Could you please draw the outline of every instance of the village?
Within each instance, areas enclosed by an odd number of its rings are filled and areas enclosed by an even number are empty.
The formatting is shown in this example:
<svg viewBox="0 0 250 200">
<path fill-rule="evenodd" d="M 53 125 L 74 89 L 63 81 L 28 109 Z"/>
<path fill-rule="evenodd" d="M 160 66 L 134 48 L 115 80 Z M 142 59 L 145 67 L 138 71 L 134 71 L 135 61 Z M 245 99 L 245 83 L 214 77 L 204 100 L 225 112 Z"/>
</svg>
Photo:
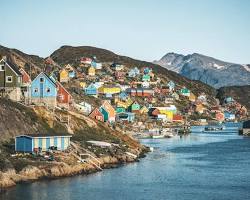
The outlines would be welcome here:
<svg viewBox="0 0 250 200">
<path fill-rule="evenodd" d="M 201 91 L 199 95 L 195 95 L 192 91 L 192 88 L 186 88 L 185 85 L 177 85 L 173 80 L 165 80 L 159 77 L 150 66 L 146 66 L 140 69 L 136 67 L 129 68 L 121 63 L 116 62 L 110 63 L 101 63 L 93 54 L 93 57 L 86 57 L 76 58 L 76 64 L 69 63 L 64 66 L 59 66 L 50 58 L 45 59 L 45 69 L 32 79 L 30 73 L 24 69 L 17 66 L 4 56 L 0 62 L 0 80 L 1 96 L 6 97 L 27 106 L 41 106 L 54 112 L 54 110 L 62 110 L 68 112 L 72 112 L 89 117 L 105 124 L 113 129 L 132 136 L 133 137 L 144 138 L 153 137 L 151 138 L 170 137 L 174 134 L 183 133 L 189 133 L 189 129 L 190 125 L 205 125 L 211 122 L 221 123 L 225 121 L 230 121 L 234 122 L 246 116 L 247 112 L 246 108 L 235 101 L 232 97 L 227 97 L 221 104 L 218 100 L 214 103 Z M 61 135 L 59 138 L 53 139 L 43 136 L 49 142 L 35 142 L 34 145 L 28 145 L 29 152 L 39 148 L 43 150 L 48 148 L 54 144 L 64 150 L 70 145 L 70 137 Z M 65 122 L 70 134 L 70 117 Z M 25 151 L 23 148 L 15 150 L 20 151 Z M 47 68 L 54 69 L 48 72 Z M 18 136 L 16 140 L 24 137 Z M 26 138 L 32 137 L 23 135 Z"/>
</svg>

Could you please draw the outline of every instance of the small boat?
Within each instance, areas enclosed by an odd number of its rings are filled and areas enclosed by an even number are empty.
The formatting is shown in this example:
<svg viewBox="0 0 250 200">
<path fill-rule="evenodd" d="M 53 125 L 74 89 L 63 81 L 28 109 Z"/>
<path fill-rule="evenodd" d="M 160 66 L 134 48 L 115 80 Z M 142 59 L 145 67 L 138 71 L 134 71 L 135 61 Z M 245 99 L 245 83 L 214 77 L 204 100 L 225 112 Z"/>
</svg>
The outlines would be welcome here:
<svg viewBox="0 0 250 200">
<path fill-rule="evenodd" d="M 151 135 L 151 138 L 156 139 L 165 138 L 165 135 Z"/>
<path fill-rule="evenodd" d="M 207 132 L 220 131 L 225 130 L 225 126 L 208 126 L 204 128 L 204 131 Z"/>
</svg>

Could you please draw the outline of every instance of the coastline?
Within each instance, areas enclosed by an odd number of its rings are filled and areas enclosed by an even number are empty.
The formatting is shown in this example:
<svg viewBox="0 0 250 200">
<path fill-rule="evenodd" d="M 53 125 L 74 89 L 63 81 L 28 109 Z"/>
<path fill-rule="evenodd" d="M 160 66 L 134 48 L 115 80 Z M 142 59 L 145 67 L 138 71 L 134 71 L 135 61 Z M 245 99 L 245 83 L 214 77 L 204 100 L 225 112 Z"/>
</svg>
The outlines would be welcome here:
<svg viewBox="0 0 250 200">
<path fill-rule="evenodd" d="M 50 165 L 34 166 L 30 165 L 26 167 L 19 172 L 17 172 L 13 169 L 8 170 L 4 172 L 0 172 L 0 194 L 5 192 L 6 189 L 16 186 L 18 184 L 37 181 L 44 179 L 56 179 L 64 177 L 69 177 L 79 175 L 85 175 L 95 173 L 101 171 L 93 165 L 89 163 L 78 163 L 74 165 L 69 165 L 63 162 L 53 162 L 48 164 Z M 144 158 L 149 151 L 148 147 L 140 150 L 137 158 L 132 157 L 126 154 L 118 155 L 113 155 L 115 156 L 108 155 L 98 158 L 100 165 L 102 169 L 116 168 L 126 164 L 139 161 L 139 158 Z"/>
</svg>

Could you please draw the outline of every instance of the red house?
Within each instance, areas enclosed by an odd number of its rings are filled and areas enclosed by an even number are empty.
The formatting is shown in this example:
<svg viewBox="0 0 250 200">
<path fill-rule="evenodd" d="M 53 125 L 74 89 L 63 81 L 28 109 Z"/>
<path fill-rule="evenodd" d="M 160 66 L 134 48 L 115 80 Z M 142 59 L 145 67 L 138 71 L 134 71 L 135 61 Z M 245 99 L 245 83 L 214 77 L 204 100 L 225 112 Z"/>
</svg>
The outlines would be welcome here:
<svg viewBox="0 0 250 200">
<path fill-rule="evenodd" d="M 22 75 L 22 80 L 23 84 L 28 85 L 31 83 L 31 79 L 28 73 L 22 68 L 19 69 L 21 70 L 19 70 Z"/>
<path fill-rule="evenodd" d="M 72 102 L 72 97 L 70 93 L 65 89 L 61 83 L 57 81 L 56 86 L 57 84 L 57 102 L 60 106 L 65 107 L 69 107 L 69 106 Z"/>
<path fill-rule="evenodd" d="M 104 116 L 103 115 L 98 108 L 96 108 L 90 113 L 89 117 L 90 117 L 99 121 L 105 122 L 104 121 Z"/>
<path fill-rule="evenodd" d="M 172 121 L 175 122 L 183 122 L 183 117 L 181 115 L 177 114 L 175 114 L 174 116 L 173 114 L 173 118 Z"/>
<path fill-rule="evenodd" d="M 115 74 L 116 79 L 122 81 L 123 81 L 126 74 L 125 72 L 120 71 L 116 71 Z"/>
</svg>

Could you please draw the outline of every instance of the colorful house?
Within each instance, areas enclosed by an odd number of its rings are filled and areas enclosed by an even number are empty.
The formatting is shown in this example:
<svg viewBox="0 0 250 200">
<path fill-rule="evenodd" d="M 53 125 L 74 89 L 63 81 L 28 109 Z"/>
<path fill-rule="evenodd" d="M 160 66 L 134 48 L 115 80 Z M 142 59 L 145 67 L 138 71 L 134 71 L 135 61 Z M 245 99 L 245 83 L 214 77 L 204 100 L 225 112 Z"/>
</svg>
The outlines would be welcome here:
<svg viewBox="0 0 250 200">
<path fill-rule="evenodd" d="M 76 104 L 74 105 L 76 109 L 85 114 L 89 115 L 91 113 L 92 109 L 92 108 L 91 104 L 90 104 L 86 102 L 82 102 L 78 104 Z"/>
<path fill-rule="evenodd" d="M 67 83 L 69 80 L 69 73 L 68 72 L 65 68 L 63 69 L 59 72 L 59 81 L 62 83 Z"/>
<path fill-rule="evenodd" d="M 116 71 L 115 74 L 116 79 L 122 81 L 124 80 L 126 73 L 122 71 Z"/>
<path fill-rule="evenodd" d="M 121 92 L 121 88 L 117 86 L 103 86 L 105 85 L 101 86 L 102 87 L 98 88 L 98 92 L 101 94 L 112 94 L 110 95 L 114 94 L 117 94 Z"/>
<path fill-rule="evenodd" d="M 149 74 L 144 74 L 142 77 L 142 81 L 150 81 L 150 77 L 151 78 Z"/>
<path fill-rule="evenodd" d="M 91 65 L 92 61 L 92 59 L 87 57 L 83 57 L 80 59 L 80 63 L 83 64 Z"/>
<path fill-rule="evenodd" d="M 197 104 L 196 106 L 195 104 L 195 111 L 200 114 L 205 113 L 203 112 L 207 109 L 201 104 Z"/>
<path fill-rule="evenodd" d="M 133 122 L 135 119 L 135 113 L 126 112 L 122 113 L 118 113 L 116 117 L 117 121 L 118 121 Z"/>
<path fill-rule="evenodd" d="M 98 91 L 96 87 L 92 82 L 89 86 L 84 89 L 86 95 L 94 96 L 98 95 Z"/>
<path fill-rule="evenodd" d="M 100 110 L 104 117 L 104 121 L 107 122 L 105 121 L 111 122 L 109 123 L 115 122 L 115 114 L 116 116 L 115 110 L 108 101 L 104 101 L 101 107 L 100 106 Z"/>
<path fill-rule="evenodd" d="M 149 110 L 148 109 L 146 106 L 142 106 L 144 107 L 141 107 L 140 112 L 140 114 L 144 114 L 148 113 Z"/>
<path fill-rule="evenodd" d="M 226 120 L 230 120 L 228 121 L 235 120 L 235 114 L 228 112 L 224 112 L 225 121 Z"/>
<path fill-rule="evenodd" d="M 132 78 L 136 77 L 137 76 L 140 74 L 140 70 L 136 67 L 132 69 L 128 72 L 128 76 Z"/>
<path fill-rule="evenodd" d="M 116 107 L 116 113 L 122 113 L 126 112 L 126 109 L 123 107 Z"/>
<path fill-rule="evenodd" d="M 57 87 L 57 103 L 59 106 L 68 108 L 72 102 L 73 99 L 70 93 L 65 89 L 61 83 L 57 81 L 56 83 Z"/>
<path fill-rule="evenodd" d="M 119 98 L 122 100 L 126 100 L 128 98 L 128 94 L 126 92 L 122 91 L 119 95 Z"/>
<path fill-rule="evenodd" d="M 125 91 L 132 96 L 145 97 L 149 97 L 154 95 L 154 90 L 149 88 L 130 88 Z"/>
<path fill-rule="evenodd" d="M 128 108 L 129 111 L 135 113 L 139 113 L 140 111 L 141 106 L 140 105 L 138 102 L 134 101 Z"/>
<path fill-rule="evenodd" d="M 128 109 L 128 106 L 126 102 L 122 101 L 117 101 L 116 105 L 117 103 L 117 107 L 122 107 L 126 109 L 127 107 Z"/>
<path fill-rule="evenodd" d="M 150 84 L 148 81 L 143 81 L 141 85 L 143 88 L 149 88 Z"/>
<path fill-rule="evenodd" d="M 183 123 L 184 122 L 183 117 L 182 115 L 178 114 L 174 114 L 173 117 L 172 121 L 175 122 Z"/>
<path fill-rule="evenodd" d="M 35 104 L 44 104 L 48 106 L 55 107 L 57 102 L 57 86 L 55 82 L 48 76 L 43 72 L 42 72 L 32 81 L 30 90 L 31 98 L 31 102 Z"/>
<path fill-rule="evenodd" d="M 123 69 L 124 67 L 125 66 L 120 63 L 112 63 L 110 67 L 112 67 L 110 68 L 116 71 L 124 70 Z"/>
<path fill-rule="evenodd" d="M 175 88 L 175 83 L 173 81 L 169 81 L 167 85 L 168 86 L 170 91 L 173 91 Z"/>
<path fill-rule="evenodd" d="M 104 117 L 101 111 L 97 108 L 96 108 L 90 113 L 89 117 L 90 117 L 99 121 L 104 122 Z"/>
<path fill-rule="evenodd" d="M 150 72 L 153 70 L 148 67 L 144 67 L 146 68 L 143 68 L 143 72 L 145 75 L 150 73 Z"/>
<path fill-rule="evenodd" d="M 28 73 L 22 68 L 19 69 L 21 70 L 19 70 L 22 75 L 22 84 L 23 86 L 27 86 L 30 85 L 31 81 L 31 79 Z"/>
<path fill-rule="evenodd" d="M 73 136 L 69 135 L 59 135 L 39 134 L 31 134 L 29 135 L 22 135 L 16 136 L 15 141 L 15 151 L 18 152 L 24 152 L 28 153 L 44 151 L 49 151 L 52 147 L 62 151 L 66 150 L 70 145 L 70 138 Z"/>
<path fill-rule="evenodd" d="M 190 95 L 190 90 L 186 88 L 182 88 L 180 91 L 180 93 L 181 95 L 189 97 Z"/>
<path fill-rule="evenodd" d="M 16 65 L 9 61 L 7 62 L 6 60 L 8 59 L 4 58 L 0 60 L 0 89 L 6 93 L 10 99 L 14 100 L 15 101 L 20 101 L 22 95 L 21 93 L 22 77 L 22 73 L 21 73 Z"/>
<path fill-rule="evenodd" d="M 95 68 L 91 66 L 91 67 L 88 68 L 88 75 L 91 76 L 95 76 Z"/>
<path fill-rule="evenodd" d="M 196 101 L 196 96 L 192 93 L 190 93 L 189 97 L 189 101 L 194 102 Z"/>
<path fill-rule="evenodd" d="M 225 117 L 224 118 L 224 113 L 220 112 L 216 112 L 218 113 L 215 113 L 215 117 L 217 121 L 222 122 L 224 121 Z"/>
<path fill-rule="evenodd" d="M 235 100 L 231 97 L 226 97 L 224 101 L 226 102 L 224 103 L 233 103 L 234 101 Z"/>
</svg>

